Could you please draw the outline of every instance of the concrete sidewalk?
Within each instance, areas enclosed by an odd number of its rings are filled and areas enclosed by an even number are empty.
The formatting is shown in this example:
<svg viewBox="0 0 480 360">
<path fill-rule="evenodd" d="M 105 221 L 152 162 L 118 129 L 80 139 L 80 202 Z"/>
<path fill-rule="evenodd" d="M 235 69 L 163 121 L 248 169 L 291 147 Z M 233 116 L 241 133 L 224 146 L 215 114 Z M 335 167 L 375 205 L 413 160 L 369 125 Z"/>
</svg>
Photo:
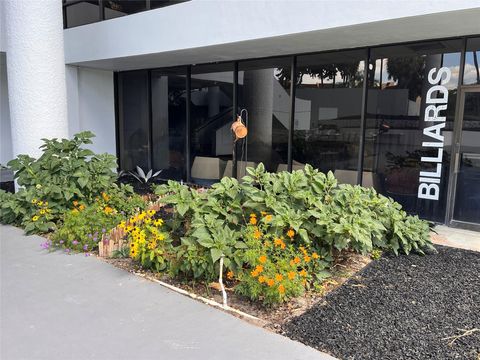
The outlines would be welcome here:
<svg viewBox="0 0 480 360">
<path fill-rule="evenodd" d="M 8 226 L 0 226 L 1 278 L 1 343 L 0 356 L 1 360 L 31 359 L 66 360 L 103 359 L 111 360 L 128 359 L 201 359 L 211 360 L 284 359 L 334 359 L 327 355 L 281 336 L 254 326 L 223 312 L 178 294 L 153 283 L 104 263 L 95 258 L 78 255 L 69 256 L 59 252 L 51 253 L 41 249 L 39 244 L 46 240 L 37 236 L 23 236 L 21 230 Z"/>
</svg>

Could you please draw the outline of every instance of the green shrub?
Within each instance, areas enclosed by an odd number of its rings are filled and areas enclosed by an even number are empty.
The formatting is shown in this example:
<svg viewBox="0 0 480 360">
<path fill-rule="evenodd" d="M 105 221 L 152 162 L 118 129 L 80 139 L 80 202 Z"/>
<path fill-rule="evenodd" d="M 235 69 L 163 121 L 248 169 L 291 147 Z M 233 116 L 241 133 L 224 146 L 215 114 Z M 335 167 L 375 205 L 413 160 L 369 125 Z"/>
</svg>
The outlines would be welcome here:
<svg viewBox="0 0 480 360">
<path fill-rule="evenodd" d="M 9 162 L 8 166 L 15 171 L 15 177 L 20 189 L 15 195 L 6 197 L 2 192 L 1 197 L 6 199 L 0 206 L 0 222 L 24 226 L 26 233 L 45 232 L 55 228 L 55 224 L 61 217 L 64 212 L 72 208 L 72 201 L 81 201 L 86 204 L 90 204 L 103 191 L 110 188 L 116 177 L 114 170 L 116 166 L 116 160 L 114 156 L 107 154 L 96 154 L 82 146 L 92 143 L 91 138 L 95 136 L 90 132 L 81 132 L 70 139 L 43 139 L 42 154 L 37 160 L 27 155 L 20 155 L 15 159 Z"/>
<path fill-rule="evenodd" d="M 145 203 L 140 196 L 136 195 L 130 186 L 122 185 L 121 186 L 113 185 L 108 192 L 102 192 L 101 195 L 95 198 L 93 203 L 86 204 L 76 201 L 72 203 L 73 209 L 66 212 L 63 216 L 62 223 L 56 231 L 51 236 L 53 246 L 58 247 L 63 247 L 71 251 L 83 251 L 88 252 L 98 248 L 98 243 L 101 239 L 103 234 L 107 233 L 113 228 L 136 213 L 144 209 Z"/>
<path fill-rule="evenodd" d="M 292 172 L 267 173 L 261 163 L 257 168 L 247 168 L 248 175 L 239 183 L 236 179 L 225 178 L 202 193 L 173 181 L 157 187 L 156 193 L 164 197 L 162 201 L 175 207 L 175 217 L 171 223 L 172 233 L 178 233 L 185 248 L 183 263 L 188 264 L 188 269 L 196 269 L 193 276 L 212 279 L 218 276 L 218 258 L 224 253 L 226 269 L 239 273 L 247 261 L 242 250 L 246 248 L 245 230 L 249 223 L 249 214 L 263 212 L 271 214 L 269 233 L 277 236 L 291 230 L 294 247 L 304 246 L 312 249 L 330 260 L 340 251 L 353 251 L 366 254 L 377 248 L 407 253 L 413 250 L 421 253 L 423 248 L 431 246 L 428 223 L 415 216 L 408 216 L 395 201 L 378 194 L 375 190 L 345 184 L 339 185 L 331 172 L 325 175 L 307 164 L 304 169 Z"/>
</svg>

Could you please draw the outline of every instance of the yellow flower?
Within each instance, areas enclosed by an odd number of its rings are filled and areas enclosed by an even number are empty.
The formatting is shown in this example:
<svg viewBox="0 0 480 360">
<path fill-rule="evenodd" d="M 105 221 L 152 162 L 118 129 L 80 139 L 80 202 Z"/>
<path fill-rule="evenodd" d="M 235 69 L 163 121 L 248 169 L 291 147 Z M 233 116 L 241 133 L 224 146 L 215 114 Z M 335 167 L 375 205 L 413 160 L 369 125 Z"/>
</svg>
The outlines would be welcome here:
<svg viewBox="0 0 480 360">
<path fill-rule="evenodd" d="M 156 211 L 152 209 L 153 210 L 148 210 L 147 213 L 150 217 L 151 216 L 155 215 Z"/>
<path fill-rule="evenodd" d="M 46 206 L 48 206 L 48 201 L 47 201 L 43 204 Z"/>
<path fill-rule="evenodd" d="M 265 264 L 266 260 L 267 262 L 267 257 L 265 255 L 261 255 L 263 256 L 260 256 L 258 260 L 259 260 L 260 263 Z"/>
<path fill-rule="evenodd" d="M 257 224 L 257 220 L 256 217 L 250 217 L 250 221 L 248 222 L 252 225 L 256 225 Z"/>
<path fill-rule="evenodd" d="M 110 214 L 114 211 L 113 210 L 111 207 L 107 206 L 104 208 L 104 213 L 106 214 Z"/>
<path fill-rule="evenodd" d="M 283 285 L 281 283 L 278 288 L 278 290 L 280 294 L 284 294 L 285 293 L 285 289 Z"/>
<path fill-rule="evenodd" d="M 250 274 L 251 274 L 252 277 L 257 277 L 259 273 L 256 269 L 254 270 L 252 270 Z"/>
<path fill-rule="evenodd" d="M 272 220 L 273 216 L 271 215 L 266 215 L 265 218 L 266 221 L 269 222 Z"/>
<path fill-rule="evenodd" d="M 45 214 L 47 212 L 43 209 L 41 209 L 40 212 L 41 215 Z"/>
<path fill-rule="evenodd" d="M 299 257 L 295 257 L 293 260 L 295 264 L 299 264 L 301 260 Z"/>
<path fill-rule="evenodd" d="M 33 216 L 32 219 L 33 222 L 35 222 L 40 218 L 37 216 Z"/>
<path fill-rule="evenodd" d="M 110 197 L 104 192 L 102 192 L 102 195 L 101 193 L 103 199 L 105 200 L 103 201 L 109 201 Z"/>
<path fill-rule="evenodd" d="M 84 206 L 83 204 L 79 206 L 79 210 L 82 211 L 85 209 L 85 204 Z"/>
<path fill-rule="evenodd" d="M 307 263 L 310 262 L 311 259 L 308 255 L 304 257 L 304 261 Z"/>
<path fill-rule="evenodd" d="M 158 234 L 156 237 L 157 240 L 161 241 L 165 240 L 165 235 L 163 234 Z"/>
<path fill-rule="evenodd" d="M 283 275 L 279 274 L 277 274 L 275 275 L 275 279 L 278 283 L 279 282 L 283 280 Z"/>
<path fill-rule="evenodd" d="M 149 241 L 148 247 L 151 251 L 152 250 L 156 248 L 157 244 L 155 240 L 150 242 Z"/>
<path fill-rule="evenodd" d="M 262 211 L 260 212 L 262 216 L 264 216 L 268 214 L 264 211 Z"/>
<path fill-rule="evenodd" d="M 256 214 L 252 213 L 249 215 L 251 217 L 249 218 L 256 217 Z"/>
<path fill-rule="evenodd" d="M 125 221 L 122 221 L 118 226 L 120 227 L 118 228 L 125 229 L 126 225 Z"/>
<path fill-rule="evenodd" d="M 78 209 L 74 209 L 73 208 L 72 213 L 76 214 L 79 213 Z"/>
<path fill-rule="evenodd" d="M 228 280 L 232 280 L 234 277 L 234 273 L 232 271 L 228 271 L 230 272 L 227 272 L 226 276 Z"/>
<path fill-rule="evenodd" d="M 259 276 L 258 279 L 259 283 L 263 283 L 266 282 L 267 278 L 264 276 Z"/>
<path fill-rule="evenodd" d="M 137 216 L 138 220 L 142 220 L 146 217 L 146 213 L 144 212 L 141 213 Z"/>
<path fill-rule="evenodd" d="M 145 225 L 146 223 L 147 225 L 151 223 L 151 219 L 150 218 L 146 218 L 148 219 L 145 219 L 144 223 L 145 221 Z"/>
<path fill-rule="evenodd" d="M 296 275 L 295 272 L 291 271 L 286 275 L 288 275 L 288 279 L 291 280 L 293 280 L 294 279 Z"/>
<path fill-rule="evenodd" d="M 287 236 L 291 238 L 293 238 L 295 234 L 294 230 L 293 229 L 289 229 L 287 233 Z"/>
<path fill-rule="evenodd" d="M 319 257 L 319 256 L 315 251 L 312 255 L 313 259 L 318 259 Z"/>
<path fill-rule="evenodd" d="M 306 277 L 307 276 L 307 272 L 304 270 L 306 269 L 302 269 L 299 274 L 301 275 L 299 276 Z"/>
<path fill-rule="evenodd" d="M 135 247 L 134 247 L 130 249 L 130 257 L 134 258 L 136 257 L 138 252 Z"/>
<path fill-rule="evenodd" d="M 38 201 L 37 205 L 38 203 L 38 206 L 42 206 L 43 205 L 43 201 Z"/>
<path fill-rule="evenodd" d="M 32 204 L 36 204 L 37 203 L 37 199 L 32 199 L 31 202 Z"/>
<path fill-rule="evenodd" d="M 156 219 L 153 224 L 156 226 L 162 226 L 164 222 L 162 219 Z"/>
</svg>

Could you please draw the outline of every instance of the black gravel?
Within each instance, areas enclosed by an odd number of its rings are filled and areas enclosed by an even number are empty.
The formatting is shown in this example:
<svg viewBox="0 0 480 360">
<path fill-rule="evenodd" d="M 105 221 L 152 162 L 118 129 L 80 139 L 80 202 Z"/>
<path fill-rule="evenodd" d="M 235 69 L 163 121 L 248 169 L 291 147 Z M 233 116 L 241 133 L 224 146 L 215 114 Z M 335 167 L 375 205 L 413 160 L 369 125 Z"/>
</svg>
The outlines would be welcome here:
<svg viewBox="0 0 480 360">
<path fill-rule="evenodd" d="M 355 277 L 325 297 L 325 301 L 317 305 L 304 314 L 291 320 L 283 328 L 285 335 L 342 359 L 465 359 L 480 360 L 480 331 L 459 339 L 451 346 L 443 338 L 463 333 L 457 329 L 480 329 L 480 252 L 442 247 L 437 247 L 439 254 L 400 256 L 386 255 L 379 260 L 371 263 Z"/>
</svg>

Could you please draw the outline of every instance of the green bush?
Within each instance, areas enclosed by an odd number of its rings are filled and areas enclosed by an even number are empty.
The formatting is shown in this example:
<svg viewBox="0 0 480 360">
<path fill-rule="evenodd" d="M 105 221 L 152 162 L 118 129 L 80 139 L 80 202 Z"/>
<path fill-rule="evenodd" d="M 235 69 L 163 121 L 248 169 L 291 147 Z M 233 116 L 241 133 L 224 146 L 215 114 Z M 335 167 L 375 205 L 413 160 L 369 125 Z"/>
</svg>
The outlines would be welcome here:
<svg viewBox="0 0 480 360">
<path fill-rule="evenodd" d="M 96 197 L 91 205 L 76 201 L 73 202 L 73 209 L 68 211 L 63 215 L 61 224 L 51 237 L 53 247 L 63 247 L 70 251 L 83 251 L 88 252 L 97 249 L 103 234 L 108 233 L 110 230 L 136 213 L 141 211 L 145 208 L 145 203 L 140 196 L 135 194 L 130 186 L 122 185 L 121 186 L 113 185 L 108 192 L 102 192 L 100 196 Z"/>
<path fill-rule="evenodd" d="M 213 279 L 218 275 L 218 259 L 224 253 L 226 268 L 237 273 L 245 266 L 245 232 L 250 220 L 249 214 L 263 212 L 271 214 L 269 233 L 280 236 L 289 231 L 294 245 L 309 247 L 331 261 L 338 252 L 352 250 L 366 255 L 375 248 L 407 253 L 413 250 L 420 252 L 426 247 L 431 247 L 428 223 L 415 216 L 408 216 L 396 202 L 379 194 L 374 190 L 346 184 L 339 185 L 331 172 L 324 174 L 308 165 L 304 169 L 292 172 L 267 173 L 261 163 L 257 168 L 247 168 L 248 175 L 239 183 L 236 179 L 225 178 L 202 193 L 173 181 L 157 187 L 156 193 L 163 196 L 162 201 L 175 207 L 175 217 L 170 224 L 173 232 L 178 234 L 185 249 L 184 264 L 189 264 L 187 270 L 195 269 L 193 275 L 200 278 Z"/>
<path fill-rule="evenodd" d="M 92 203 L 105 189 L 109 189 L 116 178 L 116 160 L 114 156 L 107 154 L 96 154 L 82 146 L 86 144 L 92 144 L 91 138 L 95 136 L 90 132 L 82 132 L 75 135 L 72 140 L 64 139 L 43 139 L 42 154 L 37 160 L 27 155 L 20 155 L 15 159 L 9 162 L 8 166 L 15 171 L 15 177 L 20 189 L 15 195 L 7 195 L 1 192 L 0 222 L 24 226 L 26 233 L 45 232 L 54 229 L 57 221 L 61 218 L 62 214 L 72 208 L 72 201 L 81 201 L 86 204 Z"/>
</svg>

